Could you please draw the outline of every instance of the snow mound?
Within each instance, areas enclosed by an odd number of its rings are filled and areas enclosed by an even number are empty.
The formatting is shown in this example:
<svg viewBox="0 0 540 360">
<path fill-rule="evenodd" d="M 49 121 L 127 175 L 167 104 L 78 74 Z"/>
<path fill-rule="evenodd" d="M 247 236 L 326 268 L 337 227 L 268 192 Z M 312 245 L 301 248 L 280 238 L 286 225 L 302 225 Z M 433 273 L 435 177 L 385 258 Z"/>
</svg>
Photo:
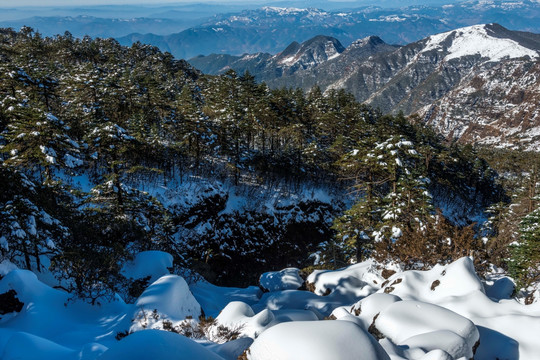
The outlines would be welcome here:
<svg viewBox="0 0 540 360">
<path fill-rule="evenodd" d="M 318 295 L 326 295 L 337 290 L 343 293 L 347 288 L 354 292 L 365 287 L 369 287 L 376 291 L 384 279 L 379 275 L 374 262 L 372 260 L 356 264 L 343 269 L 333 271 L 329 270 L 316 270 L 308 276 L 306 282 L 309 288 L 313 289 L 313 292 Z"/>
<path fill-rule="evenodd" d="M 377 316 L 373 323 L 377 330 L 397 345 L 405 345 L 411 348 L 419 348 L 431 350 L 440 349 L 446 351 L 455 358 L 466 357 L 473 358 L 473 349 L 479 339 L 479 332 L 472 321 L 445 308 L 432 304 L 415 301 L 399 301 L 390 305 Z"/>
<path fill-rule="evenodd" d="M 18 269 L 9 272 L 0 282 L 0 293 L 4 293 L 10 290 L 15 290 L 20 301 L 27 303 L 32 302 L 35 300 L 52 297 L 56 297 L 61 296 L 60 292 L 53 289 L 38 280 L 37 276 L 33 272 L 26 270 L 18 270 Z"/>
<path fill-rule="evenodd" d="M 176 360 L 190 360 L 194 359 L 201 360 L 223 360 L 223 358 L 192 340 L 180 335 L 174 333 L 156 330 L 147 330 L 137 332 L 128 336 L 110 348 L 97 359 L 100 360 L 116 360 L 120 359 L 141 360 L 169 360 L 174 358 Z"/>
<path fill-rule="evenodd" d="M 349 312 L 356 317 L 361 320 L 363 324 L 366 329 L 371 325 L 375 317 L 378 314 L 394 303 L 402 300 L 397 296 L 393 295 L 384 293 L 376 293 L 361 300 L 355 304 L 351 307 Z"/>
<path fill-rule="evenodd" d="M 130 331 L 138 331 L 146 328 L 161 327 L 163 320 L 171 321 L 174 324 L 182 321 L 188 318 L 197 319 L 201 314 L 201 308 L 199 304 L 192 294 L 186 282 L 182 277 L 175 275 L 167 275 L 162 277 L 149 286 L 137 300 L 134 305 L 136 309 Z"/>
<path fill-rule="evenodd" d="M 264 273 L 260 276 L 259 283 L 262 288 L 271 292 L 275 291 L 288 290 L 296 290 L 300 288 L 304 282 L 300 275 L 300 270 L 296 268 L 287 268 L 277 272 L 268 272 Z"/>
<path fill-rule="evenodd" d="M 316 360 L 325 360 L 332 359 L 337 360 L 358 359 L 360 353 L 363 360 L 383 360 L 390 359 L 381 346 L 365 331 L 351 322 L 337 320 L 333 321 L 301 322 L 290 322 L 277 325 L 261 334 L 249 349 L 248 354 L 248 360 L 299 360 L 303 359 Z"/>
<path fill-rule="evenodd" d="M 434 35 L 430 37 L 424 52 L 429 50 L 442 48 L 442 44 L 450 37 L 454 36 L 451 46 L 447 50 L 449 54 L 445 56 L 446 61 L 457 58 L 474 55 L 479 55 L 483 58 L 487 58 L 490 61 L 499 61 L 505 58 L 519 58 L 529 56 L 536 59 L 539 55 L 536 51 L 529 49 L 510 39 L 490 36 L 485 25 L 475 25 L 440 34 Z"/>
<path fill-rule="evenodd" d="M 294 321 L 317 321 L 319 319 L 314 312 L 307 310 L 296 310 L 292 309 L 273 311 L 265 309 L 256 314 L 250 306 L 242 302 L 236 301 L 228 304 L 216 319 L 216 324 L 211 331 L 217 331 L 217 327 L 222 325 L 234 330 L 240 330 L 241 336 L 255 338 L 269 328 L 280 323 Z"/>
<path fill-rule="evenodd" d="M 2 355 L 2 360 L 41 360 L 45 359 L 66 360 L 76 359 L 75 351 L 40 337 L 30 334 L 22 332 L 17 332 L 8 339 L 6 346 Z"/>
<path fill-rule="evenodd" d="M 484 292 L 484 286 L 476 274 L 473 262 L 470 257 L 464 257 L 446 266 L 437 265 L 432 269 L 428 271 L 409 271 L 395 274 L 389 278 L 387 282 L 380 292 L 390 293 L 398 296 L 403 299 L 416 300 L 427 302 L 436 303 L 446 298 L 466 295 L 476 291 Z"/>
<path fill-rule="evenodd" d="M 169 268 L 172 268 L 173 264 L 173 256 L 167 253 L 160 251 L 146 251 L 137 254 L 134 260 L 128 263 L 123 267 L 122 272 L 124 276 L 137 280 L 150 276 L 150 281 L 152 282 L 160 278 L 161 276 L 169 274 Z"/>
</svg>

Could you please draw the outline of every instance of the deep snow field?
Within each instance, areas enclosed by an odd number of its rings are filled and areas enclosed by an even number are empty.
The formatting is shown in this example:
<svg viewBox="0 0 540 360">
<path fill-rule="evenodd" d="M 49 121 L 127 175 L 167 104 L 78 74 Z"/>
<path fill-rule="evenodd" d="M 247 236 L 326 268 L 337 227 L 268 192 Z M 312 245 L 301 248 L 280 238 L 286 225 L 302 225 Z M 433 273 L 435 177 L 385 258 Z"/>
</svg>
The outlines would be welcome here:
<svg viewBox="0 0 540 360">
<path fill-rule="evenodd" d="M 261 288 L 254 286 L 245 289 L 217 287 L 202 280 L 188 282 L 181 276 L 169 274 L 167 268 L 172 266 L 172 256 L 162 252 L 144 252 L 124 268 L 125 274 L 134 279 L 152 275 L 151 284 L 133 304 L 127 304 L 118 295 L 117 300 L 92 306 L 80 300 L 72 301 L 66 292 L 50 287 L 47 274 L 38 274 L 18 269 L 6 262 L 0 264 L 0 295 L 14 289 L 18 299 L 24 304 L 21 311 L 0 315 L 0 359 L 80 360 L 107 359 L 238 359 L 268 360 L 297 359 L 406 359 L 439 360 L 462 359 L 480 359 L 540 359 L 540 301 L 526 306 L 510 298 L 512 281 L 502 276 L 483 283 L 476 275 L 470 258 L 463 258 L 446 266 L 438 266 L 428 271 L 399 271 L 386 280 L 381 275 L 382 269 L 370 260 L 335 271 L 315 271 L 307 277 L 307 290 L 298 290 L 305 283 L 296 268 L 263 274 L 260 280 Z M 206 317 L 215 317 L 215 322 L 200 321 L 201 309 Z M 191 335 L 190 338 L 163 328 Z"/>
</svg>

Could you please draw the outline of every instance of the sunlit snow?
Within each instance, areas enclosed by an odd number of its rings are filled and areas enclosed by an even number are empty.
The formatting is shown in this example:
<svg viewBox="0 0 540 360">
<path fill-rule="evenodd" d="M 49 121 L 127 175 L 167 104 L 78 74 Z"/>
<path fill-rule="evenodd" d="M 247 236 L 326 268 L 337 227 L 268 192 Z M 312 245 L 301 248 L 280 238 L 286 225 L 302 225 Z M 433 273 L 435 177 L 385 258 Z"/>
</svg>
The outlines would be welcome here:
<svg viewBox="0 0 540 360">
<path fill-rule="evenodd" d="M 98 306 L 71 299 L 69 294 L 40 282 L 33 272 L 17 269 L 7 261 L 0 264 L 0 295 L 13 290 L 23 306 L 21 311 L 0 315 L 0 359 L 28 359 L 102 360 L 109 359 L 236 359 L 242 354 L 250 360 L 311 359 L 355 359 L 392 360 L 434 360 L 469 359 L 537 359 L 540 352 L 540 302 L 527 306 L 507 298 L 510 280 L 503 277 L 490 285 L 482 283 L 475 273 L 472 261 L 468 256 L 446 266 L 436 266 L 428 271 L 400 271 L 399 266 L 391 267 L 396 273 L 387 279 L 381 276 L 382 267 L 372 260 L 334 271 L 318 270 L 309 275 L 305 284 L 311 291 L 294 289 L 302 282 L 297 268 L 263 274 L 261 281 L 270 292 L 264 293 L 256 286 L 244 289 L 213 286 L 200 278 L 187 281 L 181 276 L 168 274 L 172 259 L 167 253 L 153 251 L 140 254 L 122 270 L 130 278 L 157 277 L 134 303 L 125 303 L 118 294 L 115 301 L 104 301 Z M 167 324 L 197 326 L 202 311 L 217 318 L 197 338 L 167 331 Z M 222 333 L 235 330 L 239 339 L 225 339 Z"/>
</svg>

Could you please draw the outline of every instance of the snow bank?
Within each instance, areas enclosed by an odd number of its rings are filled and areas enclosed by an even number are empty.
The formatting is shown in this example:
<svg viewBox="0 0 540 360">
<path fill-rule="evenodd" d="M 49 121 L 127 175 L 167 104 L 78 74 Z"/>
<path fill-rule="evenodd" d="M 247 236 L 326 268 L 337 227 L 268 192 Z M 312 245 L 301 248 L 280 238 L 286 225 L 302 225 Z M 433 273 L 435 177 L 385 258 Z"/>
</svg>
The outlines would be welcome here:
<svg viewBox="0 0 540 360">
<path fill-rule="evenodd" d="M 337 359 L 358 358 L 358 354 L 366 354 L 367 359 L 388 359 L 383 350 L 394 360 L 450 360 L 471 357 L 473 347 L 480 338 L 480 344 L 474 357 L 479 360 L 504 359 L 536 360 L 540 351 L 540 302 L 527 306 L 506 298 L 511 285 L 508 279 L 497 277 L 486 289 L 475 274 L 471 259 L 464 258 L 446 266 L 437 266 L 429 271 L 407 271 L 394 274 L 378 292 L 379 271 L 371 261 L 336 271 L 320 271 L 312 274 L 314 288 L 319 295 L 309 291 L 287 290 L 269 292 L 262 295 L 258 287 L 243 289 L 218 287 L 201 280 L 191 285 L 192 293 L 183 278 L 175 275 L 165 275 L 150 285 L 134 304 L 126 304 L 120 301 L 93 306 L 78 300 L 70 300 L 70 294 L 44 285 L 32 272 L 12 268 L 0 281 L 0 294 L 13 289 L 24 306 L 20 312 L 2 316 L 0 323 L 0 359 L 58 359 L 87 360 L 121 358 L 138 359 L 171 358 L 171 354 L 180 358 L 205 359 L 235 359 L 250 345 L 250 359 Z M 165 319 L 177 326 L 188 317 L 196 318 L 201 314 L 200 303 L 216 318 L 215 328 L 221 325 L 240 332 L 240 339 L 221 344 L 205 343 L 201 345 L 177 334 L 142 329 L 161 328 Z M 135 259 L 128 271 L 134 276 L 164 272 L 169 262 L 166 253 L 150 252 Z M 114 336 L 128 329 L 136 331 L 118 343 Z M 378 343 L 365 332 L 369 329 L 374 334 L 385 336 Z M 339 320 L 318 321 L 331 314 Z"/>
<path fill-rule="evenodd" d="M 175 275 L 166 275 L 159 279 L 147 288 L 135 303 L 135 312 L 132 318 L 134 319 L 129 331 L 137 331 L 155 326 L 160 327 L 163 320 L 167 320 L 173 323 L 177 323 L 189 318 L 197 319 L 201 314 L 201 307 L 190 291 L 186 282 L 182 277 Z"/>
<path fill-rule="evenodd" d="M 319 360 L 325 360 L 332 359 L 337 360 L 358 359 L 360 354 L 363 360 L 381 360 L 390 359 L 379 344 L 367 333 L 358 326 L 348 321 L 335 320 L 335 321 L 299 322 L 282 323 L 271 328 L 260 335 L 249 349 L 248 354 L 248 359 L 255 360 L 298 360 L 302 359 Z"/>
<path fill-rule="evenodd" d="M 174 333 L 156 330 L 147 330 L 137 332 L 126 337 L 106 351 L 98 360 L 116 360 L 120 359 L 141 360 L 168 360 L 172 359 L 179 360 L 223 360 L 223 358 L 199 344 L 183 336 Z"/>
<path fill-rule="evenodd" d="M 262 288 L 271 292 L 273 291 L 290 290 L 296 290 L 300 288 L 305 281 L 300 277 L 300 270 L 296 268 L 287 268 L 277 272 L 268 272 L 264 273 L 260 276 L 259 283 Z"/>
</svg>

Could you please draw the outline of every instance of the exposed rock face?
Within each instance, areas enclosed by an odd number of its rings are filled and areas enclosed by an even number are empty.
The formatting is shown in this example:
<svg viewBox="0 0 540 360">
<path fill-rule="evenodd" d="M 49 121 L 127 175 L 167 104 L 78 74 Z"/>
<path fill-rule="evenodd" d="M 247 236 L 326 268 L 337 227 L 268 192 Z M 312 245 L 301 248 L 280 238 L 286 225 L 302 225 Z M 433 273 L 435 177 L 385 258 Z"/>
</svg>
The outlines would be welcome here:
<svg viewBox="0 0 540 360">
<path fill-rule="evenodd" d="M 469 74 L 453 89 L 431 105 L 427 105 L 418 111 L 428 123 L 432 125 L 440 132 L 450 138 L 456 138 L 466 142 L 477 143 L 502 147 L 522 147 L 528 150 L 537 151 L 540 147 L 540 110 L 537 106 L 540 102 L 540 63 L 517 59 L 507 61 L 491 66 L 485 66 L 475 72 Z"/>
</svg>

